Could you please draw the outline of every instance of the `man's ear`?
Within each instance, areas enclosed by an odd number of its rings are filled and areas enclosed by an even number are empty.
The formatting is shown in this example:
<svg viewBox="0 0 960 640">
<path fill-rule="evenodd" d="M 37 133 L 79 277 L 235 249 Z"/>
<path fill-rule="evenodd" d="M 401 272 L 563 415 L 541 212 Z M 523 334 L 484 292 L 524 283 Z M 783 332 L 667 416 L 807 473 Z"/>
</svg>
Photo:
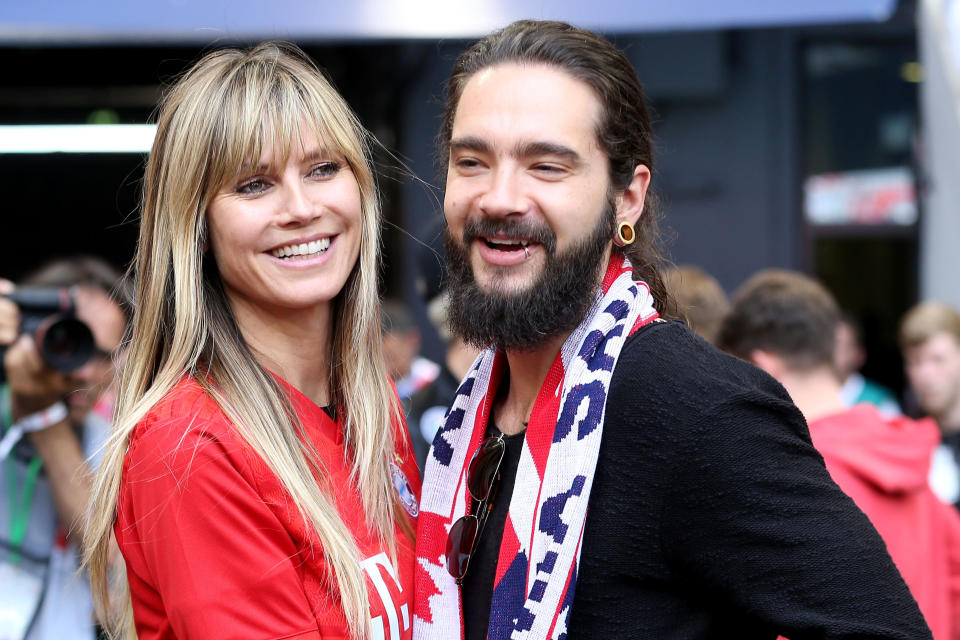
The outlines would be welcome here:
<svg viewBox="0 0 960 640">
<path fill-rule="evenodd" d="M 624 191 L 618 194 L 617 201 L 617 222 L 628 222 L 635 227 L 642 213 L 648 188 L 651 180 L 651 174 L 649 168 L 645 165 L 641 164 L 636 166 L 632 179 Z"/>
<path fill-rule="evenodd" d="M 785 370 L 783 359 L 775 353 L 759 349 L 755 349 L 750 352 L 749 357 L 750 362 L 766 372 L 775 379 L 780 380 Z"/>
</svg>

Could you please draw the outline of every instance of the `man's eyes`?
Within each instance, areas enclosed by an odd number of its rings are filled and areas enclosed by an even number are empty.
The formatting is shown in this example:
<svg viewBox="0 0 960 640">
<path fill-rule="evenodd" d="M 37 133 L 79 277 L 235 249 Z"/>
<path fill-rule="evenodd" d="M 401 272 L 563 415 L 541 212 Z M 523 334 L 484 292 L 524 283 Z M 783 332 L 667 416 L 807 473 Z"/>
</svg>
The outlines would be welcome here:
<svg viewBox="0 0 960 640">
<path fill-rule="evenodd" d="M 562 167 L 557 165 L 549 164 L 537 164 L 533 166 L 534 170 L 546 173 L 560 173 L 566 170 Z"/>
<path fill-rule="evenodd" d="M 477 159 L 473 158 L 460 158 L 455 161 L 455 166 L 459 168 L 466 169 L 470 169 L 480 167 L 481 163 Z"/>
</svg>

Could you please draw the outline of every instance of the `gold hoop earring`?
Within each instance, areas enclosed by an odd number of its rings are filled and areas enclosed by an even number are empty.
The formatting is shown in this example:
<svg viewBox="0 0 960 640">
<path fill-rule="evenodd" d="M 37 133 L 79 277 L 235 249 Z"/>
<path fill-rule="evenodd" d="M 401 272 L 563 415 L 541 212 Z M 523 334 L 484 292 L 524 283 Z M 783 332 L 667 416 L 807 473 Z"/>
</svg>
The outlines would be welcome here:
<svg viewBox="0 0 960 640">
<path fill-rule="evenodd" d="M 635 233 L 633 225 L 629 222 L 625 221 L 621 221 L 618 225 L 616 235 L 614 239 L 615 244 L 622 247 L 632 244 L 635 239 Z"/>
</svg>

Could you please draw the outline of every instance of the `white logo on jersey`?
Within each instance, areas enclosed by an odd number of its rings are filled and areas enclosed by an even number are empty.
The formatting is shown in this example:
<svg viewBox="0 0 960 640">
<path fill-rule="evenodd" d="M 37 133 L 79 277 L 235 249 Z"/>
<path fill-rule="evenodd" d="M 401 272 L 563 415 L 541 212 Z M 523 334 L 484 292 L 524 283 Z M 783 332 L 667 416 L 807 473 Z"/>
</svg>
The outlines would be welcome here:
<svg viewBox="0 0 960 640">
<path fill-rule="evenodd" d="M 398 592 L 404 593 L 395 569 L 384 552 L 380 553 L 364 560 L 359 564 L 371 580 L 380 599 L 387 618 L 387 624 L 390 631 L 389 640 L 400 640 L 400 623 L 404 632 L 410 628 L 410 615 L 407 603 L 402 604 L 398 613 L 396 604 L 390 594 L 389 589 L 380 567 L 384 568 L 392 579 Z M 378 616 L 371 620 L 372 636 L 373 640 L 386 640 L 383 616 Z"/>
</svg>

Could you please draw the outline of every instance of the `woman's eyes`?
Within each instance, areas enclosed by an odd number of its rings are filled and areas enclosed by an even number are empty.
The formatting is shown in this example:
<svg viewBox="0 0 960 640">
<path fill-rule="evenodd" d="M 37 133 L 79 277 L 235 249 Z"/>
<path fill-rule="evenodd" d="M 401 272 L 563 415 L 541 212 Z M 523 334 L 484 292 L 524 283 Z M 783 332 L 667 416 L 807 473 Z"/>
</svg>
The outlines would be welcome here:
<svg viewBox="0 0 960 640">
<path fill-rule="evenodd" d="M 309 173 L 310 176 L 320 178 L 326 178 L 334 176 L 340 169 L 340 164 L 336 162 L 322 162 L 317 164 L 312 167 Z"/>
<path fill-rule="evenodd" d="M 243 195 L 255 195 L 263 193 L 273 186 L 273 181 L 265 177 L 255 177 L 240 182 L 236 188 L 236 192 Z M 311 166 L 307 172 L 307 177 L 315 179 L 327 179 L 336 175 L 341 168 L 341 163 L 330 161 L 324 161 Z"/>
<path fill-rule="evenodd" d="M 265 179 L 259 178 L 255 178 L 240 184 L 236 189 L 237 193 L 248 195 L 252 195 L 261 193 L 269 187 L 269 183 Z"/>
</svg>

